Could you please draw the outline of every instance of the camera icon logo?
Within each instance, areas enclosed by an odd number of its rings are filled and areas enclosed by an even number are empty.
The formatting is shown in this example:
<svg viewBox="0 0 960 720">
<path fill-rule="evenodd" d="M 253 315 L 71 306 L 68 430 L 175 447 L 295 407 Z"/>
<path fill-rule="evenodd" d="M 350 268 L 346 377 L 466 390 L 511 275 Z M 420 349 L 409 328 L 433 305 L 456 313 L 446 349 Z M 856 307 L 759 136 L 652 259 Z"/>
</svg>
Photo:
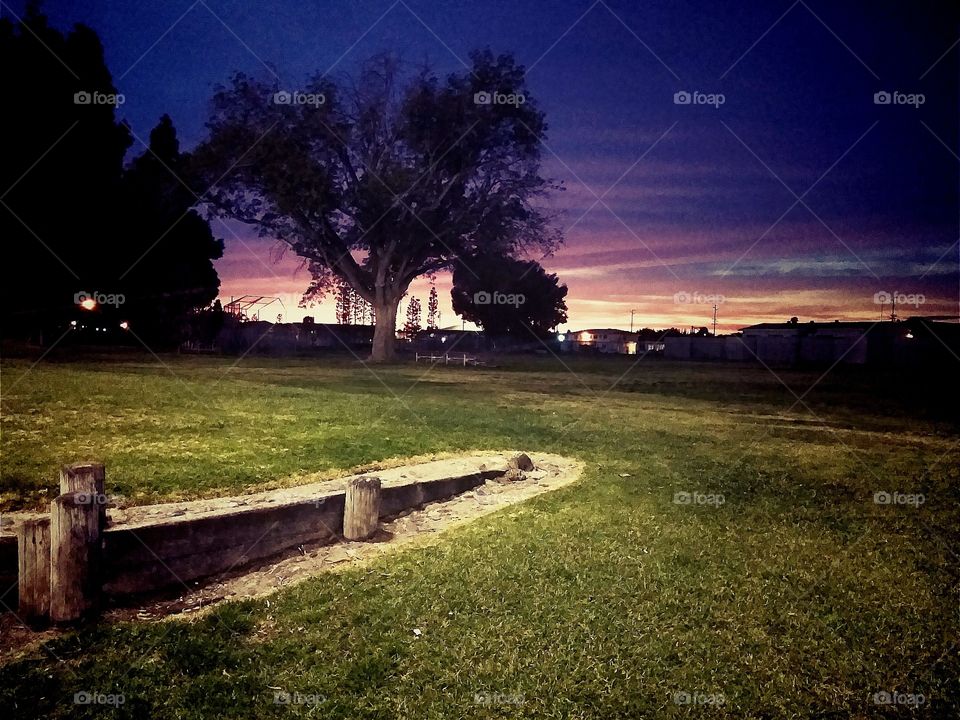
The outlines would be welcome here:
<svg viewBox="0 0 960 720">
<path fill-rule="evenodd" d="M 693 497 L 691 493 L 687 492 L 676 492 L 674 494 L 673 501 L 675 504 L 688 505 L 692 503 Z"/>
<path fill-rule="evenodd" d="M 291 696 L 289 692 L 283 691 L 274 691 L 274 704 L 283 705 L 287 705 L 291 704 Z"/>
<path fill-rule="evenodd" d="M 474 93 L 474 103 L 477 105 L 488 105 L 492 104 L 493 99 L 491 93 L 486 91 L 482 91 Z"/>
<path fill-rule="evenodd" d="M 73 98 L 74 104 L 81 105 L 88 105 L 92 103 L 92 95 L 87 91 L 79 91 L 74 94 Z"/>
<path fill-rule="evenodd" d="M 893 499 L 890 493 L 883 491 L 879 491 L 874 493 L 874 500 L 875 504 L 884 505 L 890 505 Z"/>
<path fill-rule="evenodd" d="M 674 94 L 673 98 L 674 104 L 681 105 L 686 105 L 691 104 L 692 100 L 692 94 L 686 91 L 679 91 Z"/>
<path fill-rule="evenodd" d="M 74 694 L 73 699 L 74 704 L 79 705 L 90 705 L 93 701 L 93 696 L 91 692 L 85 691 L 81 691 Z"/>
<path fill-rule="evenodd" d="M 880 291 L 874 294 L 874 304 L 890 304 L 893 298 L 892 294 L 888 292 L 884 291 Z"/>
<path fill-rule="evenodd" d="M 273 94 L 273 100 L 274 104 L 281 105 L 287 105 L 291 104 L 292 96 L 290 92 L 286 91 L 279 91 Z"/>
<path fill-rule="evenodd" d="M 473 298 L 474 304 L 479 305 L 486 305 L 491 304 L 492 298 L 490 293 L 486 291 L 479 291 L 474 294 Z"/>
<path fill-rule="evenodd" d="M 891 104 L 892 100 L 892 95 L 887 91 L 879 91 L 874 94 L 874 104 L 879 105 L 887 105 Z"/>
</svg>

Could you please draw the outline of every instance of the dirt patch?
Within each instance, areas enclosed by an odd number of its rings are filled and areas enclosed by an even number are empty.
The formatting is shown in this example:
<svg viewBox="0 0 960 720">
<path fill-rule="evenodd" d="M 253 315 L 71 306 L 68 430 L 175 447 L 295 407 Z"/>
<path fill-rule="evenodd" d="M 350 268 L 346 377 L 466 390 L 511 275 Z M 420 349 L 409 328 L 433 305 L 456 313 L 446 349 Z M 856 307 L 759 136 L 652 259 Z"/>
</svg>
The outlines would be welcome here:
<svg viewBox="0 0 960 720">
<path fill-rule="evenodd" d="M 570 484 L 579 478 L 584 467 L 581 462 L 553 454 L 529 453 L 536 467 L 515 481 L 489 480 L 471 490 L 443 501 L 430 503 L 381 522 L 377 535 L 369 542 L 341 541 L 330 545 L 302 546 L 257 566 L 195 582 L 175 593 L 142 598 L 104 611 L 102 622 L 127 621 L 154 622 L 198 617 L 223 601 L 264 597 L 324 572 L 335 572 L 361 565 L 379 557 L 414 545 L 435 542 L 439 533 L 514 504 Z M 120 525 L 134 524 L 162 516 L 179 515 L 187 511 L 203 513 L 252 502 L 267 501 L 265 497 L 247 496 L 134 508 L 118 512 L 113 521 Z M 0 660 L 7 661 L 59 635 L 59 630 L 32 631 L 24 626 L 9 612 L 0 617 Z M 513 453 L 484 453 L 446 461 L 451 470 L 459 471 L 464 463 L 489 462 L 494 467 Z M 395 470 L 394 482 L 416 481 L 426 466 L 409 466 Z M 345 480 L 324 482 L 324 490 L 338 490 Z M 283 490 L 283 495 L 307 492 L 306 487 Z M 430 463 L 430 475 L 437 471 L 436 463 Z M 274 491 L 269 501 L 278 500 Z"/>
</svg>

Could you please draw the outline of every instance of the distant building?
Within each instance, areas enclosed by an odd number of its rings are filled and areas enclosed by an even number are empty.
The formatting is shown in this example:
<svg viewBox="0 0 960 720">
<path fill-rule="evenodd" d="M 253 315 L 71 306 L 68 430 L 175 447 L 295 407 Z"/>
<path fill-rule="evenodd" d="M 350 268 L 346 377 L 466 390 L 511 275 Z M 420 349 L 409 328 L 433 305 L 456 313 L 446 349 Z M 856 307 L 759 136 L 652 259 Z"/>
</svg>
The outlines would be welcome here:
<svg viewBox="0 0 960 720">
<path fill-rule="evenodd" d="M 945 363 L 960 355 L 960 324 L 937 322 L 923 318 L 911 318 L 901 322 L 882 321 L 761 323 L 743 328 L 740 334 L 715 338 L 691 336 L 665 338 L 665 358 L 682 360 L 742 360 L 760 362 L 771 367 L 853 365 L 928 365 Z"/>
<path fill-rule="evenodd" d="M 838 322 L 828 323 L 764 323 L 742 328 L 742 338 L 749 355 L 768 365 L 786 366 L 799 364 L 818 365 L 830 365 L 836 363 L 855 365 L 867 364 L 869 356 L 868 349 L 870 334 L 876 339 L 883 333 L 885 322 Z M 906 334 L 907 328 L 903 326 L 902 331 Z M 878 327 L 882 331 L 874 332 Z"/>
<path fill-rule="evenodd" d="M 637 333 L 616 329 L 606 329 L 590 329 L 566 333 L 561 343 L 561 349 L 565 351 L 595 352 L 609 354 L 637 354 L 638 338 Z"/>
</svg>

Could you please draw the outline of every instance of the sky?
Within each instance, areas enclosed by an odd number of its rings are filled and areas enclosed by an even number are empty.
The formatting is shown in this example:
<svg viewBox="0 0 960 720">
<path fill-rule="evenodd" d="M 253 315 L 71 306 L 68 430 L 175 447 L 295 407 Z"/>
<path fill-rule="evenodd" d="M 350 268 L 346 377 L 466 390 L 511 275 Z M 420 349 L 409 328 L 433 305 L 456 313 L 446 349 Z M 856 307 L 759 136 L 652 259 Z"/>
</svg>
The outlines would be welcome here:
<svg viewBox="0 0 960 720">
<path fill-rule="evenodd" d="M 537 259 L 568 286 L 569 330 L 612 327 L 636 327 L 710 327 L 716 304 L 718 332 L 728 332 L 756 322 L 877 319 L 891 308 L 876 301 L 899 293 L 898 315 L 957 315 L 960 310 L 960 197 L 958 145 L 958 9 L 945 2 L 842 2 L 774 0 L 759 2 L 592 0 L 453 2 L 438 0 L 357 0 L 249 2 L 218 0 L 172 0 L 162 3 L 47 1 L 42 7 L 54 25 L 65 30 L 78 21 L 99 32 L 116 87 L 126 98 L 117 115 L 130 123 L 136 136 L 132 157 L 164 112 L 172 116 L 185 150 L 202 141 L 213 88 L 239 70 L 296 89 L 316 72 L 348 77 L 364 59 L 388 49 L 413 62 L 427 61 L 441 74 L 463 70 L 471 49 L 511 52 L 526 69 L 528 88 L 546 114 L 549 130 L 542 152 L 544 175 L 562 181 L 565 189 L 550 200 L 566 242 L 553 256 Z M 309 309 L 298 305 L 310 278 L 295 256 L 241 223 L 216 223 L 213 230 L 225 240 L 225 256 L 217 262 L 223 300 L 248 294 L 280 297 L 263 318 L 333 320 L 333 298 Z M 450 277 L 436 277 L 443 326 L 460 326 L 449 302 Z M 425 304 L 430 282 L 422 278 L 409 290 Z M 2 15 L 22 14 L 24 2 L 3 2 Z"/>
</svg>

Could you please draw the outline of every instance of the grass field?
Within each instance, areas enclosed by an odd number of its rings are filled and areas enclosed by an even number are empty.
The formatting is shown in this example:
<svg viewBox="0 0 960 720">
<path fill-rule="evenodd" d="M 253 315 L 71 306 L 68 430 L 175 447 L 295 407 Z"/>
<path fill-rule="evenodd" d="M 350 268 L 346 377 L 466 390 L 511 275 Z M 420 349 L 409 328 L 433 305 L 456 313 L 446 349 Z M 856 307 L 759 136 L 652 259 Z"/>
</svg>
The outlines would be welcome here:
<svg viewBox="0 0 960 720">
<path fill-rule="evenodd" d="M 953 389 L 925 377 L 846 370 L 798 372 L 730 365 L 672 364 L 657 361 L 528 359 L 489 369 L 394 367 L 372 371 L 349 360 L 246 360 L 170 357 L 103 358 L 84 362 L 5 360 L 3 364 L 3 510 L 39 507 L 55 493 L 56 469 L 61 462 L 95 458 L 107 463 L 107 490 L 129 503 L 222 494 L 299 482 L 307 473 L 333 473 L 386 458 L 479 448 L 520 447 L 572 455 L 588 463 L 581 482 L 501 512 L 367 567 L 323 575 L 264 601 L 228 603 L 198 622 L 102 625 L 81 630 L 0 668 L 0 704 L 15 716 L 442 718 L 473 717 L 947 717 L 958 713 L 958 554 L 960 445 Z M 72 704 L 74 692 L 123 693 L 120 707 Z M 877 491 L 923 496 L 921 504 L 877 504 Z M 275 705 L 274 692 L 301 693 L 300 704 Z M 675 503 L 678 492 L 712 496 L 713 502 Z M 891 693 L 899 704 L 875 704 L 879 692 Z"/>
</svg>

